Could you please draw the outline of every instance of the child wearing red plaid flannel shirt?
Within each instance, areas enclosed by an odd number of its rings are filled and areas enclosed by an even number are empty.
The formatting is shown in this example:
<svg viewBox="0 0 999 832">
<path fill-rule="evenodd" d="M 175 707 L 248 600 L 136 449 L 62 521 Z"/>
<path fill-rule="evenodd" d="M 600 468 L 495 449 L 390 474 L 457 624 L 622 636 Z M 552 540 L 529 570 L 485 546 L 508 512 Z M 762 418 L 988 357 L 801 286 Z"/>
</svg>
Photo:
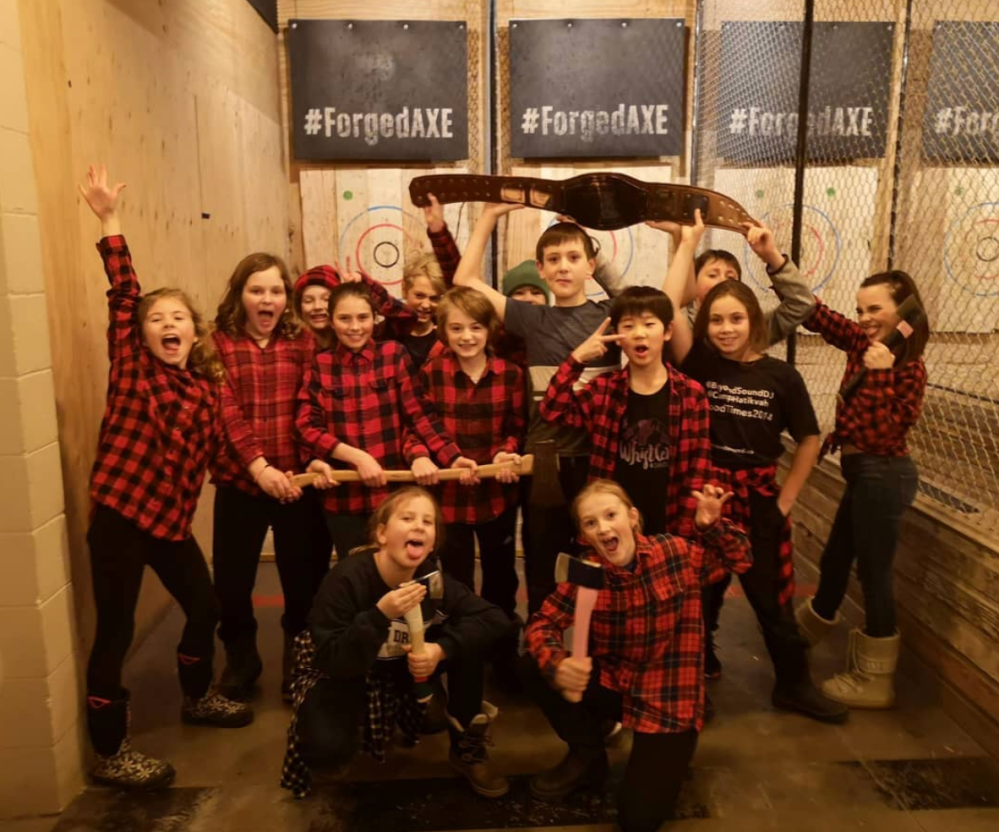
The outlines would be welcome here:
<svg viewBox="0 0 999 832">
<path fill-rule="evenodd" d="M 523 372 L 517 365 L 493 355 L 490 346 L 501 325 L 488 298 L 474 289 L 457 287 L 447 292 L 437 310 L 439 337 L 448 349 L 442 354 L 430 359 L 419 372 L 420 381 L 436 408 L 446 431 L 452 436 L 464 455 L 479 464 L 518 462 L 526 425 Z M 500 607 L 512 622 L 519 622 L 515 612 L 518 581 L 515 565 L 516 516 L 518 500 L 517 475 L 508 470 L 472 489 L 451 481 L 440 484 L 439 495 L 446 530 L 440 552 L 443 569 L 474 591 L 475 543 L 478 539 L 482 575 L 481 597 Z M 517 651 L 516 635 L 499 646 L 493 658 L 501 676 L 512 677 Z"/>
<path fill-rule="evenodd" d="M 768 342 L 767 326 L 755 293 L 740 281 L 724 280 L 710 290 L 699 309 L 693 331 L 693 343 L 682 368 L 705 386 L 711 408 L 712 460 L 716 477 L 736 494 L 728 506 L 732 518 L 748 531 L 752 545 L 753 567 L 740 576 L 741 585 L 757 617 L 775 673 L 772 702 L 775 707 L 804 714 L 819 721 L 838 723 L 847 719 L 847 708 L 822 694 L 811 681 L 806 644 L 796 625 L 792 604 L 794 587 L 790 511 L 817 460 L 820 445 L 818 424 L 804 380 L 790 364 L 763 354 Z M 781 435 L 785 428 L 797 443 L 788 475 L 780 487 L 776 481 L 777 463 L 784 451 Z M 709 587 L 706 606 L 716 598 Z"/>
<path fill-rule="evenodd" d="M 853 708 L 890 708 L 895 703 L 894 678 L 901 641 L 896 629 L 892 563 L 898 540 L 901 515 L 915 498 L 919 474 L 909 454 L 905 436 L 919 418 L 927 382 L 926 368 L 921 357 L 929 336 L 929 324 L 924 316 L 901 344 L 891 351 L 881 341 L 900 324 L 896 309 L 911 296 L 923 307 L 919 292 L 911 276 L 899 270 L 874 274 L 863 281 L 857 295 L 857 324 L 820 302 L 805 326 L 847 354 L 844 384 L 865 368 L 867 372 L 862 384 L 848 401 L 837 403 L 834 432 L 826 439 L 823 451 L 839 449 L 842 473 L 847 484 L 820 562 L 820 581 L 815 597 L 798 608 L 799 623 L 812 644 L 819 642 L 836 623 L 854 560 L 863 590 L 866 619 L 864 628 L 851 630 L 847 671 L 823 683 L 825 694 Z"/>
<path fill-rule="evenodd" d="M 252 710 L 227 700 L 211 689 L 215 626 L 219 611 L 207 565 L 190 529 L 208 462 L 220 441 L 217 384 L 224 372 L 212 349 L 208 330 L 183 291 L 163 288 L 142 296 L 116 210 L 123 183 L 108 188 L 106 169 L 91 166 L 81 194 L 102 224 L 102 238 L 98 245 L 110 283 L 108 343 L 110 363 L 108 394 L 90 486 L 93 508 L 88 535 L 97 626 L 87 670 L 87 724 L 97 760 L 90 773 L 95 781 L 121 788 L 154 788 L 170 784 L 175 770 L 167 763 L 131 750 L 129 734 L 129 695 L 122 685 L 122 667 L 134 633 L 134 615 L 145 567 L 148 563 L 184 610 L 187 620 L 177 651 L 177 667 L 184 698 L 181 715 L 185 722 L 235 728 L 252 722 Z"/>
<path fill-rule="evenodd" d="M 406 349 L 396 341 L 376 342 L 373 338 L 375 307 L 368 289 L 361 283 L 345 282 L 330 292 L 330 312 L 337 343 L 333 348 L 317 352 L 300 391 L 296 427 L 303 457 L 310 460 L 307 470 L 320 475 L 315 485 L 323 491 L 327 523 L 339 559 L 366 541 L 369 515 L 388 495 L 386 470 L 399 469 L 405 461 L 420 484 L 434 484 L 438 469 L 431 456 L 443 466 L 463 469 L 465 482 L 474 481 L 475 462 L 463 456 L 443 426 L 419 382 Z M 356 469 L 362 482 L 336 484 L 330 462 Z M 418 440 L 403 447 L 407 428 Z"/>
<path fill-rule="evenodd" d="M 536 776 L 530 784 L 534 797 L 557 801 L 579 787 L 601 788 L 609 770 L 601 725 L 604 720 L 619 720 L 634 730 L 633 746 L 618 799 L 618 823 L 625 832 L 654 832 L 670 818 L 695 749 L 704 714 L 702 587 L 730 571 L 743 572 L 751 565 L 746 537 L 738 527 L 721 518 L 722 504 L 731 496 L 709 484 L 692 495 L 696 505 L 690 538 L 642 534 L 640 513 L 620 485 L 603 479 L 589 483 L 574 501 L 572 512 L 589 549 L 583 557 L 603 568 L 604 586 L 598 593 L 590 628 L 588 658 L 570 657 L 564 645 L 565 630 L 573 624 L 577 586 L 560 583 L 528 625 L 525 633 L 529 656 L 525 680 L 557 734 L 569 745 L 568 755 L 557 766 Z"/>
<path fill-rule="evenodd" d="M 261 550 L 268 528 L 273 528 L 275 556 L 285 604 L 282 620 L 284 643 L 282 693 L 290 699 L 292 641 L 305 626 L 312 599 L 328 568 L 332 548 L 316 492 L 293 487 L 286 473 L 298 467 L 294 430 L 298 391 L 312 360 L 315 345 L 312 335 L 300 325 L 288 301 L 293 287 L 283 260 L 263 252 L 246 256 L 234 270 L 218 309 L 213 341 L 226 369 L 226 382 L 222 387 L 222 414 L 227 442 L 210 469 L 216 488 L 214 504 L 213 559 L 215 586 L 221 609 L 219 635 L 225 646 L 227 662 L 218 686 L 226 696 L 239 700 L 248 698 L 263 666 L 257 647 L 252 595 Z"/>
</svg>

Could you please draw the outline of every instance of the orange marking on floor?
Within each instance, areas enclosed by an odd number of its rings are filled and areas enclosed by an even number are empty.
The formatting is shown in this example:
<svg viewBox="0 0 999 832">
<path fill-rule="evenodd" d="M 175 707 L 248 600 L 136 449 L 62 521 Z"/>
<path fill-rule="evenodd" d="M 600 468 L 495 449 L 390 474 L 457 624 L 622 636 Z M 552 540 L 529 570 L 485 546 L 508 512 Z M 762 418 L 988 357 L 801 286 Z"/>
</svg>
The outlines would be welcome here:
<svg viewBox="0 0 999 832">
<path fill-rule="evenodd" d="M 253 606 L 259 608 L 284 607 L 284 597 L 282 593 L 275 595 L 253 595 Z"/>
</svg>

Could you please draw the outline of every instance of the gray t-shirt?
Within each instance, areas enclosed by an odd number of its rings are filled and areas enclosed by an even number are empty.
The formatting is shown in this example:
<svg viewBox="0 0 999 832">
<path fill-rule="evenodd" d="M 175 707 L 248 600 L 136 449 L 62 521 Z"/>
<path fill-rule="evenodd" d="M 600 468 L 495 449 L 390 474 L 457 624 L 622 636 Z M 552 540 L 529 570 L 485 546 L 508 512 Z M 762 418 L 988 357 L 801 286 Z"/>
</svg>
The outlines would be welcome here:
<svg viewBox="0 0 999 832">
<path fill-rule="evenodd" d="M 548 307 L 507 299 L 504 325 L 507 331 L 524 339 L 527 351 L 530 412 L 526 451 L 531 453 L 536 442 L 555 439 L 558 453 L 563 456 L 589 456 L 591 445 L 589 433 L 584 429 L 571 428 L 546 422 L 540 416 L 539 407 L 549 383 L 559 367 L 581 343 L 589 337 L 609 314 L 610 300 L 590 301 L 575 307 Z M 597 375 L 621 367 L 620 349 L 613 345 L 603 357 L 588 365 L 577 384 L 584 385 Z"/>
</svg>

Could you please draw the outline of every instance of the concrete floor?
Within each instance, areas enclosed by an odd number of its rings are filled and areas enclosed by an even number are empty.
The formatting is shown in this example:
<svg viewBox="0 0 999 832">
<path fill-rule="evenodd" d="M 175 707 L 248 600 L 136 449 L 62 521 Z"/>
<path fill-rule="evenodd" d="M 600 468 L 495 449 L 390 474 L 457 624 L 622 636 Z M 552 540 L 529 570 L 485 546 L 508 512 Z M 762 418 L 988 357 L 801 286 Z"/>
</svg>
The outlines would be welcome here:
<svg viewBox="0 0 999 832">
<path fill-rule="evenodd" d="M 179 720 L 180 697 L 172 659 L 183 616 L 175 609 L 139 650 L 126 669 L 126 684 L 133 690 L 133 735 L 136 748 L 171 761 L 178 771 L 175 788 L 158 795 L 131 796 L 103 789 L 89 789 L 60 817 L 0 823 L 0 832 L 153 831 L 299 830 L 311 832 L 435 832 L 488 829 L 611 830 L 612 799 L 578 798 L 559 808 L 536 803 L 527 798 L 527 776 L 557 762 L 564 750 L 532 704 L 487 690 L 487 697 L 502 708 L 495 730 L 494 760 L 515 779 L 511 795 L 499 802 L 475 798 L 447 767 L 445 734 L 424 738 L 416 749 L 394 749 L 383 766 L 358 757 L 343 783 L 324 787 L 299 803 L 278 787 L 289 712 L 280 699 L 279 589 L 273 564 L 263 564 L 258 582 L 260 632 L 265 668 L 255 724 L 242 730 L 224 731 L 182 725 Z M 999 766 L 941 710 L 919 670 L 898 680 L 899 706 L 892 712 L 853 712 L 846 726 L 827 726 L 773 710 L 769 703 L 771 672 L 751 611 L 740 596 L 726 603 L 719 640 L 725 676 L 708 686 L 719 714 L 703 733 L 680 809 L 684 818 L 667 826 L 677 832 L 876 829 L 880 832 L 974 832 L 999 829 Z M 818 680 L 839 669 L 846 641 L 845 629 L 814 653 L 813 670 Z M 618 773 L 628 750 L 628 738 L 611 752 Z"/>
</svg>

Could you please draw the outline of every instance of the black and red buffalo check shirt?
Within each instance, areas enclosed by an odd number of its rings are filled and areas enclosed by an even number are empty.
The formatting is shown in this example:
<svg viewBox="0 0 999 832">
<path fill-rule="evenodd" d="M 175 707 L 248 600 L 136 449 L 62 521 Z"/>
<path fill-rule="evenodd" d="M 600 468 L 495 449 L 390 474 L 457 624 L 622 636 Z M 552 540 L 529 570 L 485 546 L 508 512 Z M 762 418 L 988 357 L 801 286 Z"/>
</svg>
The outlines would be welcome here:
<svg viewBox="0 0 999 832">
<path fill-rule="evenodd" d="M 213 333 L 214 346 L 225 366 L 227 378 L 221 392 L 223 426 L 227 442 L 210 467 L 213 483 L 235 487 L 253 496 L 263 494 L 246 468 L 261 455 L 272 466 L 283 473 L 299 469 L 299 457 L 294 428 L 298 405 L 297 395 L 312 361 L 315 343 L 311 333 L 304 330 L 293 339 L 280 335 L 271 338 L 264 348 L 246 334 L 232 335 L 219 331 Z"/>
<path fill-rule="evenodd" d="M 498 452 L 519 453 L 526 430 L 525 394 L 523 372 L 517 365 L 496 357 L 489 357 L 484 373 L 477 383 L 471 380 L 449 350 L 442 355 L 430 358 L 419 373 L 421 384 L 433 402 L 446 430 L 465 456 L 480 464 L 489 464 Z M 494 479 L 487 479 L 475 488 L 462 486 L 459 482 L 445 482 L 440 485 L 438 494 L 445 523 L 476 524 L 492 520 L 517 502 L 518 486 L 502 484 Z M 428 455 L 419 439 L 410 432 L 407 436 L 407 453 Z"/>
<path fill-rule="evenodd" d="M 591 432 L 592 448 L 589 464 L 589 480 L 601 478 L 613 480 L 618 451 L 620 428 L 627 414 L 629 383 L 627 368 L 597 376 L 583 387 L 575 386 L 586 366 L 570 356 L 561 366 L 549 385 L 539 411 L 545 420 L 570 427 L 584 427 Z M 671 467 L 669 485 L 664 500 L 668 531 L 686 537 L 692 535 L 696 501 L 691 492 L 712 480 L 708 400 L 700 384 L 670 367 L 667 383 L 671 388 L 667 418 L 671 451 Z"/>
<path fill-rule="evenodd" d="M 108 343 L 110 364 L 107 400 L 89 489 L 93 502 L 113 509 L 155 538 L 179 542 L 190 537 L 192 521 L 208 464 L 220 443 L 217 384 L 192 370 L 173 367 L 158 360 L 144 344 L 137 312 L 142 295 L 124 236 L 104 237 L 97 245 L 110 283 Z"/>
<path fill-rule="evenodd" d="M 908 456 L 906 434 L 919 418 L 927 382 L 927 373 L 923 360 L 919 358 L 887 369 L 868 370 L 864 381 L 846 404 L 837 403 L 834 430 L 823 443 L 822 454 L 841 448 L 844 444 L 851 443 L 861 452 L 881 456 Z M 863 356 L 872 343 L 859 324 L 833 310 L 817 299 L 815 310 L 804 326 L 811 331 L 819 333 L 830 344 L 847 353 L 847 362 L 842 384 L 846 385 L 863 367 Z"/>
<path fill-rule="evenodd" d="M 356 354 L 338 342 L 333 348 L 316 352 L 310 369 L 298 395 L 299 406 L 296 421 L 303 460 L 320 459 L 340 468 L 349 467 L 330 457 L 340 442 L 367 452 L 386 470 L 408 469 L 419 453 L 409 456 L 403 450 L 406 429 L 410 427 L 439 466 L 448 467 L 462 454 L 443 427 L 430 400 L 416 378 L 408 353 L 403 345 L 394 341 L 378 342 L 370 341 Z M 370 488 L 361 483 L 345 483 L 324 491 L 324 509 L 337 513 L 370 513 L 389 495 L 389 488 Z"/>
<path fill-rule="evenodd" d="M 725 519 L 703 533 L 695 533 L 691 540 L 668 535 L 636 536 L 635 570 L 615 566 L 591 550 L 582 556 L 604 568 L 605 588 L 599 591 L 590 626 L 589 650 L 602 687 L 621 694 L 623 724 L 641 733 L 671 733 L 702 729 L 704 704 L 702 586 L 720 580 L 728 570 L 742 574 L 752 565 L 747 536 Z M 569 654 L 564 645 L 564 631 L 573 624 L 577 586 L 562 582 L 532 618 L 525 631 L 526 646 L 552 685 L 558 665 Z"/>
</svg>

